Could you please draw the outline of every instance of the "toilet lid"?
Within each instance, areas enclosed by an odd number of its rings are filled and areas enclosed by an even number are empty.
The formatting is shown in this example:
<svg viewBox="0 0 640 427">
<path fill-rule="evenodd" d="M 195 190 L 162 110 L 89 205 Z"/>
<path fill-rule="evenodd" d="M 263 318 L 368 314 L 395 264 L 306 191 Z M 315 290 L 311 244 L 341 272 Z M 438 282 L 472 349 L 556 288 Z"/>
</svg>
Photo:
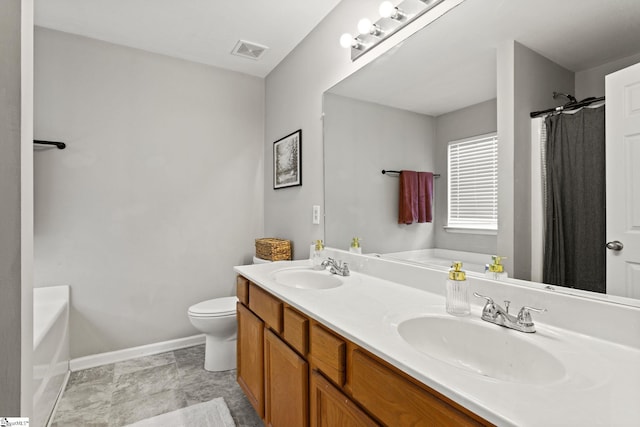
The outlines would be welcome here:
<svg viewBox="0 0 640 427">
<path fill-rule="evenodd" d="M 203 316 L 216 317 L 235 314 L 236 310 L 237 297 L 222 297 L 201 302 L 194 305 L 189 308 L 188 313 L 197 316 Z"/>
</svg>

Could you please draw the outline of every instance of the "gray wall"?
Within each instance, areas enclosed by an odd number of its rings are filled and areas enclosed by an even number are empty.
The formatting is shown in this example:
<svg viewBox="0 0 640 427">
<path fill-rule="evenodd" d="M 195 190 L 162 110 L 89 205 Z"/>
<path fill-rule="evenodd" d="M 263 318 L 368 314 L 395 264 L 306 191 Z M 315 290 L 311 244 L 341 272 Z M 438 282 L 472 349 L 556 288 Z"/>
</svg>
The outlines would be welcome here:
<svg viewBox="0 0 640 427">
<path fill-rule="evenodd" d="M 364 252 L 389 252 L 436 247 L 446 249 L 488 253 L 496 253 L 496 235 L 486 235 L 448 232 L 443 229 L 447 219 L 447 146 L 450 141 L 495 132 L 497 128 L 497 104 L 495 99 L 441 115 L 437 118 L 327 93 L 324 97 L 324 138 L 326 222 L 325 227 L 326 245 L 347 250 L 352 236 L 362 237 Z M 435 182 L 435 213 L 433 224 L 397 225 L 398 180 L 379 173 L 382 168 L 393 169 L 401 168 L 433 171 L 442 175 Z"/>
<path fill-rule="evenodd" d="M 530 112 L 554 107 L 558 102 L 551 97 L 553 91 L 571 93 L 574 89 L 574 74 L 528 48 L 514 41 L 509 41 L 500 45 L 498 51 L 498 119 L 499 149 L 499 215 L 498 252 L 509 258 L 505 263 L 512 277 L 528 280 L 531 275 L 531 130 Z"/>
<path fill-rule="evenodd" d="M 348 51 L 340 47 L 337 39 L 346 31 L 353 31 L 355 23 L 366 14 L 375 14 L 379 4 L 379 0 L 344 0 L 266 77 L 265 170 L 264 180 L 265 202 L 265 234 L 293 240 L 295 259 L 308 258 L 310 241 L 323 238 L 324 221 L 319 225 L 312 225 L 312 205 L 323 205 L 323 186 L 322 109 L 322 94 L 342 79 L 375 59 L 425 25 L 429 16 L 425 15 L 403 29 L 354 62 L 350 60 Z M 273 142 L 299 128 L 303 129 L 303 185 L 299 187 L 273 190 L 272 154 Z"/>
<path fill-rule="evenodd" d="M 435 247 L 445 249 L 492 254 L 496 253 L 497 235 L 486 235 L 448 232 L 441 226 L 447 224 L 447 193 L 448 173 L 447 148 L 449 142 L 475 136 L 496 132 L 497 128 L 497 101 L 494 99 L 438 116 L 436 120 L 436 143 L 435 151 L 437 170 L 442 176 L 436 181 L 436 216 Z"/>
<path fill-rule="evenodd" d="M 205 299 L 236 294 L 233 266 L 250 262 L 254 251 L 254 239 L 263 234 L 263 198 L 264 80 L 254 77 L 46 29 L 36 29 L 35 138 L 67 141 L 68 149 L 39 151 L 35 155 L 35 286 L 62 284 L 71 285 L 71 354 L 74 358 L 198 334 L 187 319 L 187 307 Z"/>
<path fill-rule="evenodd" d="M 434 158 L 435 136 L 435 120 L 429 116 L 327 93 L 324 98 L 324 133 L 326 222 L 325 227 L 326 245 L 347 250 L 352 237 L 361 237 L 363 252 L 392 252 L 433 247 L 435 223 L 427 223 L 406 225 L 397 223 L 399 178 L 381 174 L 382 169 L 405 169 L 437 172 Z"/>
<path fill-rule="evenodd" d="M 0 149 L 2 153 L 0 157 L 0 338 L 0 416 L 19 416 L 21 407 L 21 219 L 21 181 L 20 177 L 21 145 L 21 2 L 17 0 L 2 0 L 0 4 Z"/>
<path fill-rule="evenodd" d="M 297 259 L 308 256 L 309 241 L 322 237 L 322 228 L 311 224 L 311 204 L 320 204 L 322 199 L 321 100 L 323 92 L 342 79 L 389 49 L 394 40 L 367 53 L 352 64 L 347 61 L 348 54 L 340 50 L 335 41 L 339 34 L 351 28 L 368 7 L 375 11 L 374 1 L 343 0 L 289 56 L 266 78 L 266 99 L 265 184 L 265 233 L 293 239 L 294 245 L 301 247 L 295 252 Z M 530 277 L 530 115 L 531 111 L 553 107 L 557 102 L 550 97 L 553 90 L 573 93 L 576 87 L 572 73 L 514 41 L 505 41 L 498 46 L 497 83 L 497 118 L 500 149 L 499 164 L 500 177 L 499 228 L 496 252 L 509 257 L 506 262 L 509 272 L 517 277 L 526 278 Z M 302 128 L 304 133 L 303 169 L 304 173 L 303 186 L 292 189 L 274 191 L 271 187 L 272 142 L 298 128 Z M 518 269 L 513 271 L 514 262 L 518 263 Z"/>
<path fill-rule="evenodd" d="M 587 70 L 576 72 L 575 77 L 575 97 L 579 100 L 589 97 L 598 97 L 605 96 L 605 76 L 609 74 L 640 62 L 640 53 L 634 55 L 609 62 Z"/>
<path fill-rule="evenodd" d="M 33 173 L 33 83 L 34 6 L 33 0 L 22 0 L 21 59 L 21 268 L 22 272 L 21 323 L 22 350 L 21 359 L 21 416 L 31 418 L 33 409 L 33 281 L 34 244 L 33 225 L 34 202 L 33 191 L 34 184 Z"/>
<path fill-rule="evenodd" d="M 356 0 L 345 0 L 337 5 L 333 12 L 314 29 L 265 79 L 266 110 L 264 152 L 265 156 L 264 195 L 265 199 L 265 236 L 290 239 L 293 243 L 293 255 L 295 259 L 308 258 L 310 241 L 324 238 L 324 221 L 317 225 L 312 224 L 312 205 L 320 205 L 323 217 L 324 209 L 322 127 L 322 93 L 346 75 L 350 65 L 348 54 L 336 41 L 341 33 L 332 21 L 340 19 L 339 11 L 350 7 L 355 9 Z M 273 142 L 298 129 L 302 129 L 302 186 L 273 190 Z M 355 21 L 348 22 L 349 12 L 342 17 L 345 29 Z M 332 41 L 328 34 L 332 28 L 334 32 Z"/>
</svg>

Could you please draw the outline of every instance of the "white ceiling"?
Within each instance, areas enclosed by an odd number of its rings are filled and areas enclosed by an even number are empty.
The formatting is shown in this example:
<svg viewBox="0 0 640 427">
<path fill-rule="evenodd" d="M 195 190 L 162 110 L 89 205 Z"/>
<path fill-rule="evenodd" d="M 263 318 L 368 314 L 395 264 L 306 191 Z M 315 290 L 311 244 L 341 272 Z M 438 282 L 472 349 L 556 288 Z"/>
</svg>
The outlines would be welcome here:
<svg viewBox="0 0 640 427">
<path fill-rule="evenodd" d="M 193 61 L 262 77 L 266 76 L 341 0 L 315 0 L 311 1 L 291 0 L 264 1 L 252 0 L 35 0 L 35 24 L 40 26 Z M 229 54 L 240 39 L 270 47 L 258 61 Z"/>
<path fill-rule="evenodd" d="M 581 71 L 640 52 L 640 0 L 468 0 L 404 42 L 402 46 L 392 50 L 334 87 L 331 92 L 354 98 L 435 116 L 496 97 L 496 48 L 503 41 L 513 39 L 572 71 Z"/>
</svg>

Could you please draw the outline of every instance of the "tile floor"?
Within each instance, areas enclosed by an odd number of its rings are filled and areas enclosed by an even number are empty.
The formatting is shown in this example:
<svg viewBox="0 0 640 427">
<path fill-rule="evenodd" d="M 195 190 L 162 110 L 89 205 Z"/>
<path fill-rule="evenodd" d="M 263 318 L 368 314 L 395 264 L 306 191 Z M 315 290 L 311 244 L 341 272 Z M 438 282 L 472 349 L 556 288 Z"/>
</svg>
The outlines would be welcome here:
<svg viewBox="0 0 640 427">
<path fill-rule="evenodd" d="M 204 345 L 200 345 L 159 354 L 73 372 L 61 397 L 51 427 L 87 426 L 96 427 L 112 427 L 125 425 L 150 417 L 221 397 L 225 400 L 238 427 L 264 426 L 237 384 L 235 370 L 213 373 L 203 369 L 204 353 Z"/>
</svg>

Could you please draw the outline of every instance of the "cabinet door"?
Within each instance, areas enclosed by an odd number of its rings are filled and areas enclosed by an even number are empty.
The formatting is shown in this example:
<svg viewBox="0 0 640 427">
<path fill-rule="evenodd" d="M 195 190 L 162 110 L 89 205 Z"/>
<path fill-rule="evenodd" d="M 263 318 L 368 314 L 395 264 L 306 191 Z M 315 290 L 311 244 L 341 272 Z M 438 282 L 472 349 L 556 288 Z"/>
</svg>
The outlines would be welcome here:
<svg viewBox="0 0 640 427">
<path fill-rule="evenodd" d="M 238 331 L 237 344 L 237 381 L 252 405 L 260 417 L 264 419 L 264 368 L 263 353 L 264 323 L 242 304 L 238 303 L 237 308 Z"/>
<path fill-rule="evenodd" d="M 265 421 L 267 426 L 280 427 L 288 427 L 295 426 L 308 427 L 308 363 L 302 358 L 271 331 L 267 330 L 265 334 Z"/>
<path fill-rule="evenodd" d="M 321 375 L 316 371 L 311 372 L 310 389 L 311 427 L 361 427 L 378 426 L 378 424 L 370 418 L 361 410 L 347 397 L 343 394 Z"/>
</svg>

